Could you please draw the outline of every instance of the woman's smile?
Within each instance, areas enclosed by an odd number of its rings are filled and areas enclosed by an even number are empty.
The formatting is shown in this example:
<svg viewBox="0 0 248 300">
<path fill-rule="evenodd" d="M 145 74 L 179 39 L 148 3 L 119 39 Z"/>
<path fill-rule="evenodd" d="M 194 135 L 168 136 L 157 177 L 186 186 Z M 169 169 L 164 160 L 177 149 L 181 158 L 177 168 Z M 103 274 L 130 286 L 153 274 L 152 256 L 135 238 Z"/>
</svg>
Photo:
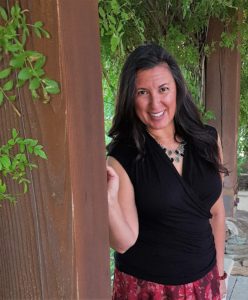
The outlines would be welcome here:
<svg viewBox="0 0 248 300">
<path fill-rule="evenodd" d="M 165 110 L 155 113 L 156 112 L 151 112 L 148 114 L 150 114 L 152 118 L 159 119 L 164 116 Z"/>
</svg>

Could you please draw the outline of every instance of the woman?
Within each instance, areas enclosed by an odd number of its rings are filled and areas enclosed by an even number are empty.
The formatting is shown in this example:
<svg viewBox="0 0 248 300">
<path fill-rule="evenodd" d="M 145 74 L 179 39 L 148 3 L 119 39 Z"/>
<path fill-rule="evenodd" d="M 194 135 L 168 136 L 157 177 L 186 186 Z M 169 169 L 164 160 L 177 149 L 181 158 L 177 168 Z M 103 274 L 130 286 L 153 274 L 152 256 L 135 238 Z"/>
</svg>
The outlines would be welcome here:
<svg viewBox="0 0 248 300">
<path fill-rule="evenodd" d="M 222 158 L 220 142 L 216 130 L 212 127 L 204 125 L 187 89 L 181 72 L 175 60 L 162 47 L 152 44 L 139 47 L 130 54 L 123 67 L 120 78 L 119 91 L 113 123 L 109 136 L 113 138 L 108 147 L 108 188 L 110 244 L 115 251 L 115 261 L 116 265 L 113 292 L 113 299 L 189 299 L 221 299 L 226 293 L 225 280 L 226 274 L 223 268 L 225 233 L 225 214 L 222 196 L 222 179 L 220 174 L 227 173 L 221 162 Z"/>
</svg>

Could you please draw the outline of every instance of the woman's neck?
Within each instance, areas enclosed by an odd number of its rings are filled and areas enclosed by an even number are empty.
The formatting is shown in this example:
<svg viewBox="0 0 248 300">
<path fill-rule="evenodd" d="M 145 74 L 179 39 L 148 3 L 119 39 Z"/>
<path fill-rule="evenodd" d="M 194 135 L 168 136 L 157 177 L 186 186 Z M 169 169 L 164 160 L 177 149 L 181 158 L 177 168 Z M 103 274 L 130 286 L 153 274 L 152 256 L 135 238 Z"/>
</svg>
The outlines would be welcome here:
<svg viewBox="0 0 248 300">
<path fill-rule="evenodd" d="M 174 127 L 163 129 L 152 129 L 148 128 L 147 130 L 150 135 L 161 145 L 169 149 L 173 149 L 177 147 L 178 145 L 182 140 L 182 139 L 177 136 L 175 136 L 175 127 L 173 126 Z"/>
</svg>

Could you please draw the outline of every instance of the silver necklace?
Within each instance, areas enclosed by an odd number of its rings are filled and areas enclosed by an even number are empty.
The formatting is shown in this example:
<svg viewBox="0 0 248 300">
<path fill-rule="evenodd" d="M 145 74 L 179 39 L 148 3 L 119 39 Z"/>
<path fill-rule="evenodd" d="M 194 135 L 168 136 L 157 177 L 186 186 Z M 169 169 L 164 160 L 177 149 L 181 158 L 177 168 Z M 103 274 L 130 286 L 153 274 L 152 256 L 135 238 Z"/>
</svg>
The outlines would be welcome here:
<svg viewBox="0 0 248 300">
<path fill-rule="evenodd" d="M 187 143 L 184 141 L 183 140 L 175 150 L 168 149 L 159 143 L 158 143 L 162 149 L 163 149 L 165 153 L 169 158 L 172 161 L 170 162 L 174 162 L 179 163 L 180 161 L 184 156 L 185 144 Z"/>
<path fill-rule="evenodd" d="M 149 131 L 147 131 L 148 133 L 156 142 L 164 151 L 165 153 L 171 161 L 172 163 L 174 162 L 179 163 L 180 161 L 184 156 L 185 147 L 186 143 L 185 141 L 180 142 L 179 146 L 174 150 L 168 149 L 163 145 L 157 141 L 155 137 L 151 135 Z"/>
</svg>

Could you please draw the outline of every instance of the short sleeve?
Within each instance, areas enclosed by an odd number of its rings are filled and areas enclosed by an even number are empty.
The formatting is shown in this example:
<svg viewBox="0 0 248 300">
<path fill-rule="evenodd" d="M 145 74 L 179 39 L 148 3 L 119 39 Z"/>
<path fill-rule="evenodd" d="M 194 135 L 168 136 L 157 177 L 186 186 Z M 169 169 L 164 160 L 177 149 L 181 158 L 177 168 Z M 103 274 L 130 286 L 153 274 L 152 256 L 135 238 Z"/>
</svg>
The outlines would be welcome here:
<svg viewBox="0 0 248 300">
<path fill-rule="evenodd" d="M 134 171 L 135 163 L 138 152 L 134 145 L 129 144 L 124 142 L 120 142 L 114 144 L 107 153 L 107 156 L 110 156 L 116 159 L 122 166 L 130 178 L 131 181 L 134 182 Z"/>
</svg>

